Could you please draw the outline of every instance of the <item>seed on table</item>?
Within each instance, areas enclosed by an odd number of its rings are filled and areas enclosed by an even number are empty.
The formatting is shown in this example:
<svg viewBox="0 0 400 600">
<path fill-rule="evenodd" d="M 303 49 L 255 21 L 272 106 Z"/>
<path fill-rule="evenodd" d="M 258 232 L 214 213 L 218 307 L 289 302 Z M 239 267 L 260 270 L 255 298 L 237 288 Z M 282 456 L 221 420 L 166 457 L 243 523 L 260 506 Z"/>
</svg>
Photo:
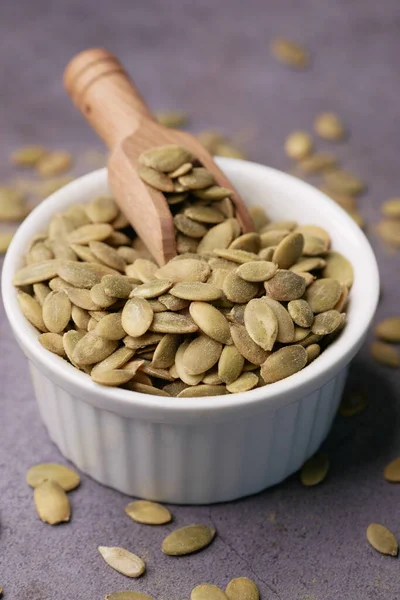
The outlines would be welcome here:
<svg viewBox="0 0 400 600">
<path fill-rule="evenodd" d="M 226 384 L 230 384 L 237 380 L 241 373 L 244 365 L 244 359 L 238 350 L 235 345 L 225 345 L 221 353 L 218 363 L 218 375 L 221 381 Z"/>
<path fill-rule="evenodd" d="M 311 487 L 317 485 L 323 481 L 326 477 L 328 473 L 330 465 L 328 457 L 324 454 L 318 453 L 312 457 L 305 462 L 301 469 L 300 474 L 300 479 L 302 484 L 307 487 Z"/>
<path fill-rule="evenodd" d="M 211 338 L 223 344 L 232 344 L 230 332 L 229 324 L 225 316 L 215 307 L 205 302 L 195 302 L 190 303 L 189 311 L 193 320 L 200 329 L 204 333 Z"/>
<path fill-rule="evenodd" d="M 339 414 L 344 417 L 351 417 L 356 415 L 362 412 L 366 408 L 368 399 L 366 394 L 361 392 L 354 392 L 352 393 L 346 393 L 343 397 L 339 407 Z"/>
<path fill-rule="evenodd" d="M 284 146 L 285 151 L 288 157 L 295 160 L 299 160 L 303 159 L 310 154 L 313 148 L 313 143 L 311 137 L 307 132 L 303 131 L 294 131 L 286 138 Z"/>
<path fill-rule="evenodd" d="M 45 155 L 47 151 L 43 146 L 37 145 L 29 145 L 16 149 L 11 155 L 10 159 L 13 164 L 19 167 L 29 168 L 34 167 L 39 160 Z"/>
<path fill-rule="evenodd" d="M 400 228 L 398 220 L 384 220 L 377 224 L 377 231 L 383 240 L 389 244 L 400 247 Z"/>
<path fill-rule="evenodd" d="M 329 172 L 332 169 L 337 167 L 337 160 L 335 156 L 329 153 L 316 153 L 305 158 L 299 162 L 299 170 L 306 174 L 312 174 Z M 340 191 L 332 187 L 333 191 L 337 192 Z M 326 182 L 328 185 L 330 184 Z"/>
<path fill-rule="evenodd" d="M 396 343 L 400 343 L 400 316 L 398 317 L 392 317 L 385 319 L 376 325 L 375 329 L 375 335 L 381 339 L 387 342 Z"/>
<path fill-rule="evenodd" d="M 71 318 L 71 303 L 67 295 L 64 291 L 51 291 L 45 298 L 42 309 L 44 323 L 48 330 L 53 333 L 62 333 L 67 326 Z"/>
<path fill-rule="evenodd" d="M 307 353 L 304 347 L 295 343 L 294 345 L 286 346 L 272 353 L 261 366 L 261 375 L 265 383 L 273 383 L 290 376 L 296 373 L 305 367 L 307 362 Z"/>
<path fill-rule="evenodd" d="M 366 536 L 368 541 L 373 548 L 382 554 L 393 556 L 398 556 L 398 543 L 393 533 L 381 524 L 372 523 L 368 527 L 366 532 Z"/>
<path fill-rule="evenodd" d="M 141 154 L 139 158 L 139 164 L 149 168 L 167 173 L 172 172 L 188 162 L 193 163 L 196 158 L 187 149 L 177 145 L 166 145 L 149 149 Z"/>
<path fill-rule="evenodd" d="M 375 361 L 385 366 L 393 368 L 398 368 L 400 365 L 400 354 L 396 348 L 387 343 L 378 341 L 373 341 L 370 348 L 371 354 Z"/>
<path fill-rule="evenodd" d="M 29 469 L 26 475 L 26 481 L 31 487 L 35 488 L 45 481 L 51 480 L 59 485 L 64 491 L 71 491 L 80 485 L 80 478 L 78 474 L 70 468 L 60 464 L 54 463 L 41 463 L 36 465 L 35 465 Z"/>
<path fill-rule="evenodd" d="M 197 586 L 193 589 L 191 593 L 190 600 L 227 600 L 227 596 L 218 586 L 210 584 L 204 583 Z"/>
<path fill-rule="evenodd" d="M 141 558 L 134 554 L 120 547 L 115 547 L 99 546 L 98 549 L 104 560 L 111 568 L 128 577 L 135 578 L 140 577 L 145 571 L 145 564 Z"/>
<path fill-rule="evenodd" d="M 158 503 L 144 500 L 138 500 L 130 503 L 125 507 L 125 511 L 128 516 L 135 521 L 143 524 L 152 525 L 161 525 L 169 523 L 172 519 L 172 516 L 169 510 L 164 506 Z"/>
<path fill-rule="evenodd" d="M 348 214 L 356 223 L 361 229 L 364 229 L 366 224 L 365 218 L 363 216 L 357 209 L 350 209 L 345 211 L 348 213 Z"/>
<path fill-rule="evenodd" d="M 251 580 L 246 577 L 240 577 L 231 580 L 226 587 L 225 592 L 229 600 L 259 600 L 259 591 L 257 585 Z"/>
<path fill-rule="evenodd" d="M 116 592 L 109 594 L 105 595 L 105 600 L 153 600 L 153 598 L 147 595 L 139 592 L 133 591 L 119 591 L 121 592 Z"/>
<path fill-rule="evenodd" d="M 186 555 L 201 550 L 210 544 L 214 539 L 216 532 L 214 528 L 203 525 L 190 525 L 176 530 L 169 534 L 164 540 L 161 548 L 163 553 L 173 556 Z"/>
<path fill-rule="evenodd" d="M 38 338 L 41 345 L 47 350 L 59 356 L 64 357 L 65 353 L 62 336 L 56 333 L 42 333 Z"/>
<path fill-rule="evenodd" d="M 271 50 L 276 59 L 289 66 L 298 69 L 303 69 L 309 66 L 310 60 L 310 56 L 305 47 L 297 43 L 284 38 L 275 38 L 271 43 Z"/>
<path fill-rule="evenodd" d="M 250 362 L 257 365 L 260 365 L 265 362 L 267 358 L 271 353 L 264 350 L 257 344 L 252 339 L 244 326 L 238 323 L 231 324 L 230 330 L 234 345 L 242 356 Z"/>
<path fill-rule="evenodd" d="M 68 151 L 51 151 L 46 153 L 36 161 L 35 165 L 37 173 L 43 177 L 47 177 L 64 173 L 70 169 L 73 161 L 72 156 Z"/>
<path fill-rule="evenodd" d="M 288 269 L 295 264 L 302 254 L 304 245 L 304 238 L 302 234 L 297 232 L 294 232 L 285 237 L 278 245 L 273 254 L 272 262 L 276 263 L 280 269 Z"/>
<path fill-rule="evenodd" d="M 35 298 L 25 292 L 19 291 L 17 298 L 21 311 L 28 321 L 33 325 L 40 331 L 47 332 L 47 328 L 45 324 L 43 319 L 42 308 Z"/>
<path fill-rule="evenodd" d="M 34 488 L 34 502 L 39 517 L 42 521 L 51 525 L 55 525 L 64 522 L 68 522 L 70 519 L 70 506 L 68 498 L 64 490 L 57 482 L 50 480 L 44 480 Z"/>
<path fill-rule="evenodd" d="M 323 278 L 315 281 L 307 288 L 305 296 L 308 303 L 311 309 L 314 314 L 321 313 L 332 310 L 340 298 L 342 291 L 340 283 L 336 279 L 330 278 Z"/>
<path fill-rule="evenodd" d="M 385 468 L 383 473 L 384 477 L 388 482 L 395 483 L 400 483 L 400 458 L 395 458 L 397 459 L 392 460 Z"/>
<path fill-rule="evenodd" d="M 326 335 L 334 332 L 339 326 L 341 322 L 341 313 L 335 310 L 330 310 L 317 314 L 314 319 L 311 329 L 312 333 L 320 335 Z"/>
<path fill-rule="evenodd" d="M 314 121 L 314 128 L 316 133 L 322 138 L 331 141 L 339 141 L 343 139 L 346 135 L 346 131 L 344 126 L 340 118 L 336 114 L 329 112 L 318 114 Z"/>
<path fill-rule="evenodd" d="M 240 393 L 248 391 L 254 388 L 258 385 L 259 379 L 257 375 L 251 372 L 246 372 L 241 375 L 234 381 L 227 386 L 227 390 L 231 393 Z"/>
<path fill-rule="evenodd" d="M 334 279 L 350 288 L 354 281 L 354 271 L 351 263 L 341 253 L 334 251 L 330 251 L 324 258 L 326 262 L 322 275 L 323 278 L 329 278 Z"/>
<path fill-rule="evenodd" d="M 382 204 L 381 209 L 382 214 L 387 217 L 391 219 L 400 219 L 400 198 L 392 198 Z"/>
<path fill-rule="evenodd" d="M 294 272 L 286 270 L 278 270 L 275 275 L 264 283 L 264 286 L 268 295 L 274 299 L 280 301 L 291 301 L 299 298 L 305 293 L 306 285 L 304 278 Z"/>
<path fill-rule="evenodd" d="M 341 169 L 337 169 L 329 172 L 324 175 L 324 180 L 327 186 L 331 188 L 335 192 L 353 195 L 358 195 L 365 191 L 366 185 L 358 178 L 347 171 Z"/>
</svg>

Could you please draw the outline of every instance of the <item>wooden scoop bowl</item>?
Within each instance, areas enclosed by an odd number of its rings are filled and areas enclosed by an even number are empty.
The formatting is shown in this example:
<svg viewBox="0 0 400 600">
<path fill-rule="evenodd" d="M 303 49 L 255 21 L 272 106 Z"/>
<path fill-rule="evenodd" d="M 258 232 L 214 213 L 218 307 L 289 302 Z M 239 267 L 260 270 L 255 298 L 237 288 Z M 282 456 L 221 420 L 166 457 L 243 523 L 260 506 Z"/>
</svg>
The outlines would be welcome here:
<svg viewBox="0 0 400 600">
<path fill-rule="evenodd" d="M 89 49 L 75 56 L 66 68 L 64 75 L 65 88 L 75 104 L 111 151 L 108 165 L 109 185 L 120 207 L 159 265 L 163 265 L 177 254 L 172 216 L 165 198 L 163 194 L 147 185 L 139 178 L 137 171 L 139 155 L 145 150 L 161 145 L 176 144 L 185 147 L 194 154 L 205 167 L 214 174 L 217 184 L 233 190 L 232 200 L 235 205 L 237 218 L 244 233 L 253 230 L 252 220 L 243 202 L 227 178 L 215 164 L 211 155 L 194 136 L 184 132 L 167 128 L 157 123 L 126 72 L 117 58 L 104 49 Z"/>
</svg>

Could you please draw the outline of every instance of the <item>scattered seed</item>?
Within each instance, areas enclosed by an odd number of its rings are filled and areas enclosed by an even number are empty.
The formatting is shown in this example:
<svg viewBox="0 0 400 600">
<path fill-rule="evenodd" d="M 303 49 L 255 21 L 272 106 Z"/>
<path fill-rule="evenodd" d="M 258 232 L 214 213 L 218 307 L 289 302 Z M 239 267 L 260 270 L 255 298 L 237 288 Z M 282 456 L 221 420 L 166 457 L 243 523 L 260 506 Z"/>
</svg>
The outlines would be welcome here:
<svg viewBox="0 0 400 600">
<path fill-rule="evenodd" d="M 169 523 L 172 519 L 172 515 L 168 509 L 159 503 L 143 500 L 139 500 L 130 503 L 125 507 L 125 511 L 128 516 L 135 521 L 143 524 L 152 525 L 161 525 Z"/>
<path fill-rule="evenodd" d="M 121 592 L 116 592 L 109 594 L 105 595 L 105 600 L 154 600 L 146 594 L 134 591 L 119 591 Z"/>
<path fill-rule="evenodd" d="M 342 122 L 338 116 L 333 113 L 327 112 L 319 114 L 315 119 L 314 124 L 315 132 L 322 138 L 331 141 L 340 141 L 345 137 L 346 133 L 345 128 Z"/>
<path fill-rule="evenodd" d="M 192 600 L 227 600 L 227 596 L 220 588 L 215 585 L 205 583 L 199 585 L 192 590 L 190 598 Z"/>
<path fill-rule="evenodd" d="M 397 349 L 387 343 L 378 341 L 374 341 L 371 345 L 371 355 L 374 359 L 374 360 L 383 365 L 394 368 L 398 368 L 400 365 L 400 355 Z"/>
<path fill-rule="evenodd" d="M 46 154 L 46 150 L 44 147 L 37 145 L 28 145 L 20 148 L 14 151 L 11 155 L 11 162 L 15 165 L 19 167 L 29 168 L 34 167 L 41 158 Z"/>
<path fill-rule="evenodd" d="M 214 538 L 216 533 L 215 529 L 211 527 L 203 525 L 191 525 L 176 530 L 169 534 L 164 540 L 162 544 L 162 553 L 173 556 L 186 555 L 201 550 L 210 544 Z"/>
<path fill-rule="evenodd" d="M 400 198 L 392 198 L 382 204 L 381 209 L 383 215 L 391 219 L 400 219 Z"/>
<path fill-rule="evenodd" d="M 400 458 L 396 458 L 387 465 L 386 466 L 384 470 L 384 478 L 388 481 L 392 483 L 400 483 Z"/>
<path fill-rule="evenodd" d="M 303 346 L 296 344 L 290 346 L 286 346 L 272 353 L 261 366 L 261 375 L 266 383 L 272 383 L 281 380 L 294 374 L 304 368 L 307 362 L 307 353 Z"/>
<path fill-rule="evenodd" d="M 311 152 L 313 148 L 313 144 L 312 140 L 310 136 L 307 132 L 303 131 L 295 131 L 288 136 L 285 141 L 284 148 L 286 153 L 289 158 L 296 160 L 301 160 L 308 156 Z"/>
<path fill-rule="evenodd" d="M 68 498 L 64 490 L 57 482 L 50 480 L 44 480 L 34 488 L 34 502 L 39 518 L 44 522 L 54 525 L 64 522 L 68 522 L 70 519 L 70 507 Z"/>
<path fill-rule="evenodd" d="M 394 343 L 400 343 L 400 317 L 391 317 L 382 321 L 376 326 L 375 331 L 376 336 L 383 340 L 387 342 Z"/>
<path fill-rule="evenodd" d="M 36 172 L 43 177 L 47 177 L 55 175 L 58 175 L 67 171 L 72 167 L 72 155 L 66 151 L 53 151 L 44 154 L 35 162 Z"/>
<path fill-rule="evenodd" d="M 239 577 L 231 580 L 228 584 L 226 588 L 225 592 L 229 599 L 230 600 L 259 600 L 259 591 L 257 585 L 251 580 L 245 577 Z"/>
<path fill-rule="evenodd" d="M 377 227 L 377 231 L 384 241 L 388 243 L 397 247 L 400 247 L 400 228 L 398 220 L 384 220 L 379 223 Z"/>
<path fill-rule="evenodd" d="M 186 125 L 189 120 L 188 116 L 185 112 L 178 110 L 168 110 L 164 111 L 157 111 L 155 114 L 157 120 L 160 124 L 170 128 L 179 128 Z"/>
<path fill-rule="evenodd" d="M 316 153 L 305 158 L 299 162 L 299 170 L 306 174 L 324 173 L 328 172 L 337 167 L 337 160 L 335 156 L 329 153 Z M 344 190 L 338 190 L 337 187 L 331 187 L 334 192 L 341 192 Z M 325 182 L 329 187 L 329 180 Z"/>
<path fill-rule="evenodd" d="M 304 486 L 309 487 L 314 486 L 322 482 L 326 477 L 329 470 L 330 465 L 329 460 L 327 456 L 321 453 L 318 453 L 306 461 L 301 469 L 300 474 L 300 478 L 301 482 Z"/>
<path fill-rule="evenodd" d="M 116 547 L 99 546 L 98 549 L 104 560 L 111 568 L 128 577 L 135 578 L 140 577 L 145 571 L 145 564 L 141 558 L 134 554 L 122 548 Z"/>
<path fill-rule="evenodd" d="M 36 488 L 44 482 L 50 480 L 58 484 L 64 491 L 71 491 L 80 485 L 80 476 L 74 471 L 66 466 L 54 463 L 42 463 L 34 466 L 29 469 L 26 476 L 26 481 L 31 487 Z"/>
<path fill-rule="evenodd" d="M 395 537 L 392 532 L 382 525 L 373 523 L 368 526 L 366 533 L 367 539 L 371 546 L 376 550 L 382 554 L 393 556 L 398 556 L 398 543 Z"/>
<path fill-rule="evenodd" d="M 284 38 L 275 38 L 271 43 L 271 49 L 273 54 L 277 60 L 293 68 L 299 69 L 303 69 L 309 66 L 310 58 L 308 51 L 303 46 L 299 44 Z"/>
<path fill-rule="evenodd" d="M 366 187 L 362 181 L 350 173 L 341 169 L 337 169 L 329 172 L 324 175 L 324 179 L 327 186 L 335 192 L 353 195 L 358 195 L 364 192 Z"/>
<path fill-rule="evenodd" d="M 351 417 L 357 415 L 365 409 L 367 405 L 367 395 L 363 393 L 357 392 L 356 393 L 346 394 L 344 396 L 339 407 L 339 414 L 344 417 Z"/>
</svg>

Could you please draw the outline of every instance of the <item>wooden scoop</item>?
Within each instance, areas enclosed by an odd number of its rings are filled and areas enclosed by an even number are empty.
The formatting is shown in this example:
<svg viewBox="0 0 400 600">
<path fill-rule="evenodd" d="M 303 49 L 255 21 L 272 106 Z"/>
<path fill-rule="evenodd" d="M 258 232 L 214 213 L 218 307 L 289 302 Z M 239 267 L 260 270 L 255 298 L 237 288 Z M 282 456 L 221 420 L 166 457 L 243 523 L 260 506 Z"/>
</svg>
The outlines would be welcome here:
<svg viewBox="0 0 400 600">
<path fill-rule="evenodd" d="M 252 231 L 253 227 L 251 218 L 243 202 L 227 178 L 215 164 L 212 157 L 197 139 L 188 133 L 167 128 L 157 123 L 126 72 L 117 58 L 104 49 L 89 49 L 75 56 L 66 68 L 64 75 L 65 87 L 74 103 L 103 140 L 111 151 L 108 165 L 109 185 L 120 207 L 159 265 L 164 264 L 176 255 L 176 246 L 172 216 L 165 198 L 163 194 L 144 183 L 137 174 L 138 160 L 140 154 L 147 149 L 168 144 L 176 144 L 185 147 L 194 154 L 205 167 L 214 174 L 217 184 L 233 190 L 232 200 L 235 205 L 237 218 L 244 232 Z"/>
</svg>

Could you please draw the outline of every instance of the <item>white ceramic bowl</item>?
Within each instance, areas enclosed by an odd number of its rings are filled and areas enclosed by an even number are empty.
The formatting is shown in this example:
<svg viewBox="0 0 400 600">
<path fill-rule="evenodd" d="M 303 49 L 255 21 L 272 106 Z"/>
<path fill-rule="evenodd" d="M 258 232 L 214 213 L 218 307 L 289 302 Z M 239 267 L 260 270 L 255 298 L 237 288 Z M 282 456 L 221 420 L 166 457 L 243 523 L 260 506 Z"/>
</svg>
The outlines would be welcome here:
<svg viewBox="0 0 400 600">
<path fill-rule="evenodd" d="M 16 338 L 28 359 L 40 413 L 51 438 L 65 456 L 97 481 L 133 496 L 176 503 L 200 504 L 226 501 L 254 493 L 280 482 L 298 469 L 318 448 L 328 433 L 339 403 L 349 364 L 362 343 L 376 307 L 379 290 L 379 279 L 376 261 L 367 239 L 347 214 L 324 194 L 304 182 L 276 170 L 253 163 L 231 159 L 218 159 L 218 163 L 232 181 L 248 205 L 262 204 L 272 219 L 288 220 L 321 225 L 331 232 L 333 246 L 352 261 L 355 273 L 348 313 L 348 324 L 339 337 L 308 367 L 285 380 L 241 394 L 190 399 L 153 396 L 96 385 L 89 377 L 41 346 L 37 340 L 37 333 L 20 312 L 11 278 L 23 262 L 23 256 L 33 235 L 45 229 L 51 216 L 78 202 L 86 202 L 98 195 L 108 193 L 106 169 L 94 172 L 76 180 L 54 194 L 33 211 L 20 227 L 9 248 L 3 268 L 2 289 L 6 312 Z"/>
</svg>

